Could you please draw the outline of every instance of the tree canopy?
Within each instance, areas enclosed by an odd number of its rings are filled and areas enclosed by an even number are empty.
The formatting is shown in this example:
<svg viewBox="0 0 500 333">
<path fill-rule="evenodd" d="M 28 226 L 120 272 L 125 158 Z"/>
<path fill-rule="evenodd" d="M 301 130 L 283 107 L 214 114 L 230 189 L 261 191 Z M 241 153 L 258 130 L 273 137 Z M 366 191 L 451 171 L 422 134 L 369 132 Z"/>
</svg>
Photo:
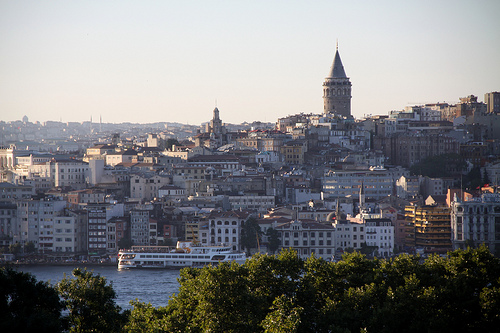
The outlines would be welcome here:
<svg viewBox="0 0 500 333">
<path fill-rule="evenodd" d="M 430 156 L 415 164 L 410 167 L 410 171 L 412 175 L 419 175 L 426 176 L 434 178 L 450 177 L 454 175 L 463 173 L 466 169 L 467 165 L 465 161 L 460 155 L 456 154 L 441 154 L 443 155 Z"/>
<path fill-rule="evenodd" d="M 62 332 L 63 326 L 63 322 L 61 318 L 61 312 L 64 307 L 59 298 L 58 292 L 47 283 L 36 280 L 31 274 L 15 271 L 10 268 L 0 268 L 0 332 Z"/>
<path fill-rule="evenodd" d="M 273 253 L 279 248 L 281 242 L 280 241 L 277 230 L 273 228 L 268 228 L 266 232 L 266 234 L 268 237 L 268 247 L 270 252 Z"/>
<path fill-rule="evenodd" d="M 16 331 L 59 332 L 65 329 L 74 332 L 273 332 L 496 332 L 500 324 L 500 260 L 492 255 L 486 246 L 451 252 L 447 257 L 431 256 L 424 261 L 420 257 L 404 254 L 391 259 L 370 259 L 358 252 L 345 254 L 340 262 L 331 262 L 312 256 L 304 261 L 292 250 L 285 250 L 276 255 L 254 255 L 242 265 L 227 263 L 199 268 L 186 268 L 180 271 L 179 292 L 171 297 L 166 306 L 157 308 L 138 301 L 131 302 L 133 310 L 124 312 L 114 303 L 114 291 L 104 278 L 89 271 L 77 269 L 73 271 L 74 278 L 66 277 L 54 288 L 44 283 L 39 283 L 30 275 L 2 268 L 0 272 L 0 329 L 5 332 Z M 65 305 L 68 315 L 60 317 Z"/>
<path fill-rule="evenodd" d="M 245 221 L 242 227 L 241 234 L 241 243 L 244 248 L 247 249 L 247 253 L 249 253 L 251 248 L 258 248 L 258 241 L 260 241 L 261 236 L 262 232 L 260 227 L 256 219 L 251 217 L 246 221 Z"/>
<path fill-rule="evenodd" d="M 116 296 L 114 289 L 107 282 L 105 278 L 86 270 L 78 268 L 72 271 L 74 278 L 66 276 L 58 283 L 57 288 L 64 302 L 69 313 L 68 317 L 70 332 L 120 332 L 126 318 L 122 315 L 120 307 L 116 305 L 114 300 Z"/>
<path fill-rule="evenodd" d="M 154 309 L 143 304 L 136 304 L 132 314 L 136 324 L 154 328 L 155 332 L 381 332 L 495 332 L 500 324 L 500 262 L 484 247 L 451 253 L 449 259 L 433 255 L 422 263 L 418 256 L 402 255 L 393 259 L 369 259 L 357 252 L 345 255 L 342 261 L 335 263 L 312 257 L 304 261 L 291 250 L 282 252 L 276 256 L 255 255 L 243 265 L 223 263 L 216 267 L 209 266 L 199 269 L 188 268 L 181 271 L 179 293 L 171 298 L 167 306 Z M 151 324 L 147 324 L 142 309 L 146 309 Z"/>
</svg>

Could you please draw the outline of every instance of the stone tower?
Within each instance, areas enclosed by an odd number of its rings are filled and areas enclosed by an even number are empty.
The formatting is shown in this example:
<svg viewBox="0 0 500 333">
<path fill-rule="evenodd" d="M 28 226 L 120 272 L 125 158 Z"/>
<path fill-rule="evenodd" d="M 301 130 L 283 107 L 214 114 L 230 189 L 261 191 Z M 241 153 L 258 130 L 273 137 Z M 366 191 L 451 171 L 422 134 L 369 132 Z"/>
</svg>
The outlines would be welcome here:
<svg viewBox="0 0 500 333">
<path fill-rule="evenodd" d="M 352 85 L 349 79 L 346 75 L 338 50 L 338 45 L 337 45 L 335 57 L 329 74 L 325 79 L 323 86 L 324 112 L 326 114 L 336 114 L 341 116 L 350 117 L 351 115 L 351 87 Z"/>
<path fill-rule="evenodd" d="M 218 134 L 222 134 L 222 122 L 219 116 L 219 111 L 217 107 L 216 106 L 213 112 L 213 118 L 210 123 L 211 131 L 213 133 Z"/>
</svg>

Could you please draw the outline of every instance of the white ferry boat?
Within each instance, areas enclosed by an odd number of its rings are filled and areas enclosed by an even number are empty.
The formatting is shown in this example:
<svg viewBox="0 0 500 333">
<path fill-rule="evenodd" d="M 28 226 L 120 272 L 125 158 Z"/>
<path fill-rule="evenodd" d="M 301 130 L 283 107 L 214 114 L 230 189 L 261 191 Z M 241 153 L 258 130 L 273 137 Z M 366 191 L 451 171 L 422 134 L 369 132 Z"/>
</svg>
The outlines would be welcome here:
<svg viewBox="0 0 500 333">
<path fill-rule="evenodd" d="M 246 254 L 243 252 L 234 252 L 230 246 L 201 246 L 188 241 L 179 241 L 176 248 L 172 249 L 171 247 L 163 246 L 132 246 L 132 249 L 120 250 L 118 256 L 118 269 L 145 268 L 171 268 L 194 267 L 199 267 L 211 264 L 217 264 L 220 262 L 229 262 L 234 261 L 240 264 L 246 263 Z"/>
</svg>

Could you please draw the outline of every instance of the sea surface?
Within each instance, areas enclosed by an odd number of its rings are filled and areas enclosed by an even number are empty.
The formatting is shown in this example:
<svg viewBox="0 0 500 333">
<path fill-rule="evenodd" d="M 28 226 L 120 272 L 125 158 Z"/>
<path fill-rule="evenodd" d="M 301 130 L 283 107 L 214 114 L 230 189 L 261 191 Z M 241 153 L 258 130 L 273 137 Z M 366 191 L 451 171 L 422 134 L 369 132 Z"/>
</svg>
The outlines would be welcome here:
<svg viewBox="0 0 500 333">
<path fill-rule="evenodd" d="M 131 309 L 130 301 L 137 299 L 142 302 L 150 303 L 155 307 L 166 306 L 170 297 L 174 294 L 178 292 L 179 286 L 177 279 L 179 276 L 179 270 L 164 269 L 152 270 L 119 270 L 114 266 L 101 266 L 97 265 L 86 268 L 104 277 L 111 284 L 117 295 L 115 303 L 124 309 Z M 43 281 L 55 284 L 63 279 L 64 274 L 72 278 L 71 272 L 76 267 L 70 266 L 30 265 L 17 267 L 17 270 L 33 274 L 39 281 Z"/>
</svg>

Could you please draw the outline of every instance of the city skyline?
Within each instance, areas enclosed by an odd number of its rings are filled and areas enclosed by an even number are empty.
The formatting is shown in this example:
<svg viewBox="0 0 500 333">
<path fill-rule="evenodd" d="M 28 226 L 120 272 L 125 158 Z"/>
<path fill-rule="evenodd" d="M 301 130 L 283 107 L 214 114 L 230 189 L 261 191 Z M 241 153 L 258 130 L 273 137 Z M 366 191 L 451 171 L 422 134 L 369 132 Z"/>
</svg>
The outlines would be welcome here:
<svg viewBox="0 0 500 333">
<path fill-rule="evenodd" d="M 255 120 L 274 122 L 277 118 L 297 113 L 323 113 L 322 84 L 334 59 L 337 38 L 345 71 L 352 83 L 352 115 L 358 118 L 368 114 L 386 114 L 410 104 L 445 102 L 456 103 L 461 98 L 474 93 L 482 101 L 485 93 L 500 90 L 500 21 L 495 16 L 500 10 L 500 2 L 485 0 L 472 3 L 464 1 L 416 2 L 383 1 L 375 3 L 360 1 L 347 4 L 337 1 L 232 3 L 223 1 L 193 1 L 180 3 L 168 1 L 128 2 L 74 2 L 0 1 L 0 44 L 3 50 L 0 57 L 0 121 L 20 120 L 25 114 L 31 121 L 98 122 L 101 116 L 104 123 L 130 122 L 134 123 L 175 122 L 197 125 L 208 121 L 216 103 L 223 122 L 236 123 Z"/>
</svg>

